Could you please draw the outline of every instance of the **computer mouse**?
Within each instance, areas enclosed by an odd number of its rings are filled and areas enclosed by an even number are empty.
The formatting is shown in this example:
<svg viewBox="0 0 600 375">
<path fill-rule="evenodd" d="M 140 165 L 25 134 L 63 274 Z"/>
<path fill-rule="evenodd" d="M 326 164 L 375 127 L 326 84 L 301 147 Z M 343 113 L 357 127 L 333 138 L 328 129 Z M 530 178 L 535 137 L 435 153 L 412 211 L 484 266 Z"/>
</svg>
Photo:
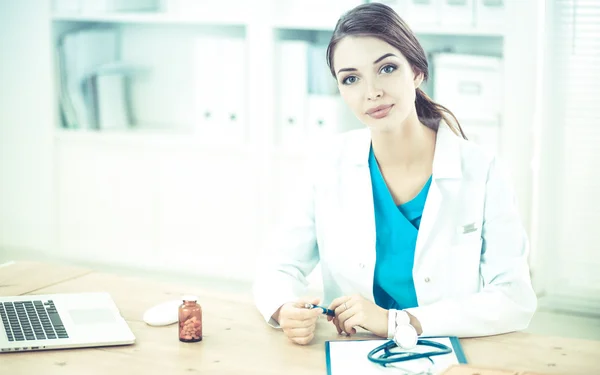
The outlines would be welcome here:
<svg viewBox="0 0 600 375">
<path fill-rule="evenodd" d="M 164 326 L 176 323 L 178 322 L 178 307 L 182 304 L 182 300 L 171 300 L 157 305 L 152 307 L 145 311 L 143 318 L 144 322 L 151 326 Z"/>
</svg>

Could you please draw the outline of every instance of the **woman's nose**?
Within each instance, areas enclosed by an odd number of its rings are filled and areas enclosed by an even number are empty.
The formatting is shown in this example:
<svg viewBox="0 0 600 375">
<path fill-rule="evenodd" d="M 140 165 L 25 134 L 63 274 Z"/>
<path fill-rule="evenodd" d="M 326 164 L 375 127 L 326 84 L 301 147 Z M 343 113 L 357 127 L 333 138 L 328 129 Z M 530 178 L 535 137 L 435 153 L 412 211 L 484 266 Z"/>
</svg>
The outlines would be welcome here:
<svg viewBox="0 0 600 375">
<path fill-rule="evenodd" d="M 382 89 L 377 86 L 371 83 L 368 87 L 368 91 L 367 96 L 368 100 L 374 100 L 378 99 L 382 97 L 383 93 Z"/>
</svg>

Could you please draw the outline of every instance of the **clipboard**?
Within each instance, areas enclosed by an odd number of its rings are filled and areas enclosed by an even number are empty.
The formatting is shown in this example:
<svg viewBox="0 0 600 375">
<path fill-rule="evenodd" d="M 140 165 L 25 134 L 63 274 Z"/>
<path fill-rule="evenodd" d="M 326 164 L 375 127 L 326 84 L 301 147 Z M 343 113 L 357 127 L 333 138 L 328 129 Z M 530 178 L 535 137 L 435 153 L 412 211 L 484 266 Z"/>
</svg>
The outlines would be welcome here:
<svg viewBox="0 0 600 375">
<path fill-rule="evenodd" d="M 331 340 L 325 342 L 325 346 L 327 375 L 346 375 L 349 373 L 360 373 L 365 375 L 376 374 L 389 374 L 398 373 L 394 371 L 394 367 L 402 369 L 407 373 L 416 372 L 414 373 L 424 372 L 428 370 L 434 373 L 441 373 L 451 366 L 467 363 L 461 344 L 457 337 L 427 337 L 426 340 L 436 341 L 447 345 L 452 348 L 452 352 L 445 355 L 435 356 L 430 359 L 423 359 L 400 362 L 386 367 L 373 363 L 367 358 L 367 354 L 373 349 L 389 341 L 388 339 L 368 340 Z M 431 347 L 422 347 L 418 346 L 410 351 L 430 351 Z"/>
</svg>

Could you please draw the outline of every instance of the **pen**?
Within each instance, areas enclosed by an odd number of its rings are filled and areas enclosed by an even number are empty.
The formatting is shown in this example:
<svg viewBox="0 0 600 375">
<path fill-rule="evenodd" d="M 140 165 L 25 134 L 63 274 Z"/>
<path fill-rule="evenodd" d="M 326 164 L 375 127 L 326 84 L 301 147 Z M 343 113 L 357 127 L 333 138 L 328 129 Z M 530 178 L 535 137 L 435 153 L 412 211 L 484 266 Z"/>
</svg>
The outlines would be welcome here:
<svg viewBox="0 0 600 375">
<path fill-rule="evenodd" d="M 317 308 L 321 309 L 323 313 L 329 316 L 335 317 L 335 313 L 334 310 L 327 309 L 327 308 L 322 306 L 306 303 L 304 306 L 304 308 L 310 309 Z"/>
</svg>

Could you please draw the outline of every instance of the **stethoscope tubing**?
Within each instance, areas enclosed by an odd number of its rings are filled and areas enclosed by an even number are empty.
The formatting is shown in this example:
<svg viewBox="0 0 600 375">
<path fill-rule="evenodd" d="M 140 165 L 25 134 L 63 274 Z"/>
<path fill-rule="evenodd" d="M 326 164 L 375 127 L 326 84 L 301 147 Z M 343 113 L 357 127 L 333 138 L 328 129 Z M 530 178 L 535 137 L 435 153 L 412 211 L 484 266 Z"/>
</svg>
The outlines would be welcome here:
<svg viewBox="0 0 600 375">
<path fill-rule="evenodd" d="M 385 366 L 392 363 L 401 362 L 423 358 L 429 358 L 433 356 L 448 354 L 452 352 L 451 348 L 444 344 L 429 340 L 421 339 L 417 341 L 417 345 L 428 346 L 439 349 L 439 350 L 421 353 L 404 351 L 402 352 L 391 352 L 390 350 L 398 345 L 392 340 L 389 341 L 384 344 L 377 347 L 368 353 L 368 359 L 372 362 Z M 376 354 L 383 350 L 384 352 L 381 356 L 377 357 Z"/>
</svg>

